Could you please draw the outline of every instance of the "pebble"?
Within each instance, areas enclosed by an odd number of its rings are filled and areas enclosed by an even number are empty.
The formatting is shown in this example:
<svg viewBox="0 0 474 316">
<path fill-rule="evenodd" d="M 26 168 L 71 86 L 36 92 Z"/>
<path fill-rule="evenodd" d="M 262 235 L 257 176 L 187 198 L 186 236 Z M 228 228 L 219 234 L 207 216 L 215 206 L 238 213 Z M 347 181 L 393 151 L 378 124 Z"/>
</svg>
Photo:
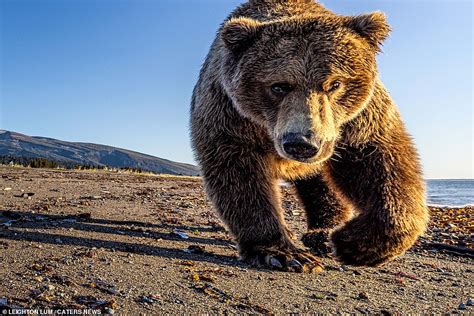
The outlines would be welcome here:
<svg viewBox="0 0 474 316">
<path fill-rule="evenodd" d="M 158 301 L 154 298 L 147 296 L 143 295 L 138 298 L 139 302 L 145 303 L 152 304 Z"/>
<path fill-rule="evenodd" d="M 35 193 L 33 192 L 25 192 L 27 193 L 23 193 L 19 195 L 15 195 L 15 197 L 21 197 L 30 199 L 34 194 L 35 196 Z"/>
<path fill-rule="evenodd" d="M 368 300 L 369 298 L 368 294 L 365 292 L 361 292 L 360 294 L 359 292 L 357 299 L 361 300 L 364 299 Z"/>
<path fill-rule="evenodd" d="M 195 245 L 191 245 L 187 248 L 188 249 L 182 250 L 187 253 L 200 254 L 204 254 L 205 252 L 205 248 L 203 246 Z"/>
<path fill-rule="evenodd" d="M 184 231 L 179 229 L 173 229 L 173 233 L 179 236 L 179 237 L 183 239 L 187 239 L 189 238 L 188 234 Z"/>
</svg>

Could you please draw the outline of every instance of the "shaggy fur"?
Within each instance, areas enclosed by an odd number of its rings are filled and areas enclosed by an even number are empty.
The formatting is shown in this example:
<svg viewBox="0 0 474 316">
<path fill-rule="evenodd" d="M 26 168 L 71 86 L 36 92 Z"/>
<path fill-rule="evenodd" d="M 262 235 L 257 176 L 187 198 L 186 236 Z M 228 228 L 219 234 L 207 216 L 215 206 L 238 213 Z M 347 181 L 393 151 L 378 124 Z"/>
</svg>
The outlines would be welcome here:
<svg viewBox="0 0 474 316">
<path fill-rule="evenodd" d="M 242 259 L 256 265 L 269 265 L 280 269 L 296 271 L 311 271 L 320 264 L 318 259 L 306 250 L 296 247 L 283 219 L 278 183 L 279 179 L 293 180 L 307 214 L 308 230 L 303 239 L 304 244 L 318 253 L 325 252 L 325 242 L 328 235 L 335 255 L 342 263 L 358 265 L 379 265 L 401 254 L 412 245 L 425 228 L 428 217 L 418 156 L 395 105 L 378 77 L 375 57 L 389 31 L 384 14 L 377 12 L 353 17 L 337 15 L 311 0 L 252 0 L 236 9 L 222 25 L 203 66 L 193 94 L 191 110 L 191 129 L 193 149 L 202 171 L 207 192 L 219 214 L 237 241 Z M 303 135 L 317 152 L 314 156 L 293 156 L 284 148 L 287 135 Z"/>
</svg>

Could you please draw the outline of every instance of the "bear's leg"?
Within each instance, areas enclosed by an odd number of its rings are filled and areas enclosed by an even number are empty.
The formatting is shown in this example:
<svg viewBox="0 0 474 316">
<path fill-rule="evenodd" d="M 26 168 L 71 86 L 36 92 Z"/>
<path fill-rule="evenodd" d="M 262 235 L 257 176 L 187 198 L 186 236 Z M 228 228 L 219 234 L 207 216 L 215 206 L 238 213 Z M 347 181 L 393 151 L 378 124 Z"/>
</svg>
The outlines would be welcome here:
<svg viewBox="0 0 474 316">
<path fill-rule="evenodd" d="M 350 211 L 348 207 L 343 205 L 342 203 L 323 181 L 322 176 L 318 174 L 308 178 L 295 181 L 294 182 L 298 196 L 304 207 L 306 212 L 308 231 L 303 236 L 302 240 L 305 245 L 318 255 L 323 255 L 330 252 L 330 248 L 327 244 L 330 230 L 348 220 L 350 215 Z"/>
<path fill-rule="evenodd" d="M 349 199 L 359 214 L 344 225 L 331 233 L 330 239 L 333 247 L 335 256 L 345 264 L 376 266 L 388 261 L 401 254 L 413 245 L 419 235 L 425 230 L 428 218 L 428 211 L 425 203 L 424 186 L 416 152 L 412 147 L 408 140 L 397 139 L 398 143 L 394 141 L 387 145 L 379 144 L 371 146 L 367 145 L 356 148 L 348 148 L 340 152 L 341 156 L 340 161 L 331 161 L 326 170 L 325 178 Z"/>
<path fill-rule="evenodd" d="M 310 253 L 295 246 L 291 239 L 291 234 L 285 224 L 280 203 L 280 194 L 277 182 L 272 176 L 272 171 L 267 168 L 264 159 L 251 151 L 244 152 L 242 145 L 221 147 L 218 155 L 209 154 L 201 162 L 201 168 L 204 178 L 207 192 L 220 216 L 238 243 L 241 259 L 255 266 L 266 266 L 287 271 L 310 272 L 317 270 L 320 266 L 319 260 Z"/>
</svg>

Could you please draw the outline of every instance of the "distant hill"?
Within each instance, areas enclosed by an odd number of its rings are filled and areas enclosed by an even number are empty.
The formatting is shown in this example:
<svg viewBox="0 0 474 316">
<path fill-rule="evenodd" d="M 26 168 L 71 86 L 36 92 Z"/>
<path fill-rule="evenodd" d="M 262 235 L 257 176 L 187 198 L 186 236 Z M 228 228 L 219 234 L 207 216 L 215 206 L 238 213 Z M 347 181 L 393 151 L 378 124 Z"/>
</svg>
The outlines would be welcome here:
<svg viewBox="0 0 474 316">
<path fill-rule="evenodd" d="M 190 164 L 180 163 L 124 149 L 103 145 L 89 143 L 71 142 L 63 141 L 55 139 L 35 136 L 34 137 L 0 129 L 0 156 L 24 157 L 29 158 L 44 158 L 54 161 L 63 162 L 69 164 L 104 166 L 118 168 L 135 168 L 156 173 L 170 174 L 175 175 L 199 175 L 199 168 Z"/>
</svg>

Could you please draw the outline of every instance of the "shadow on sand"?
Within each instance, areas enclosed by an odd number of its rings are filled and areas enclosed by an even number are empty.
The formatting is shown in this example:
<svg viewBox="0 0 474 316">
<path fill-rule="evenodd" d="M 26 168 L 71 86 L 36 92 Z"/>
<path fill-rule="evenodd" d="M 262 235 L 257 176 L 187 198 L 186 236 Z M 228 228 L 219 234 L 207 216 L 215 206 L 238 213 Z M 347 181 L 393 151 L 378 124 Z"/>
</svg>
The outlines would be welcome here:
<svg viewBox="0 0 474 316">
<path fill-rule="evenodd" d="M 70 236 L 66 234 L 58 234 L 30 231 L 34 229 L 54 229 L 61 228 L 66 230 L 70 228 L 91 233 L 123 235 L 135 238 L 150 238 L 194 244 L 214 245 L 232 247 L 232 243 L 226 240 L 191 236 L 186 240 L 171 231 L 175 229 L 186 231 L 221 231 L 222 227 L 199 227 L 164 224 L 154 224 L 136 221 L 121 221 L 97 218 L 92 218 L 89 213 L 74 215 L 61 215 L 43 214 L 21 211 L 3 211 L 0 218 L 0 239 L 20 240 L 59 245 L 71 245 L 91 248 L 93 247 L 138 254 L 157 256 L 176 259 L 207 262 L 230 266 L 247 267 L 247 265 L 238 261 L 236 257 L 209 253 L 200 254 L 184 252 L 182 248 L 169 248 L 129 242 Z M 153 229 L 166 230 L 170 232 L 158 232 Z"/>
</svg>

